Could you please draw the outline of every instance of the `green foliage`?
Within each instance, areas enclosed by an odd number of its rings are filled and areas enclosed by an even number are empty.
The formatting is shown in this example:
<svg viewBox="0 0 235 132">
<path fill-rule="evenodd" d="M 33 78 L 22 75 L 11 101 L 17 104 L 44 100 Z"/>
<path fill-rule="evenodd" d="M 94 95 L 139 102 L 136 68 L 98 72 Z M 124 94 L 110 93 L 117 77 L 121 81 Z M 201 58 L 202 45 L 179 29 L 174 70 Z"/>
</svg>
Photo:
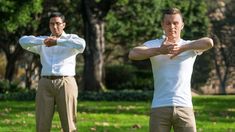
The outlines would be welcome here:
<svg viewBox="0 0 235 132">
<path fill-rule="evenodd" d="M 159 27 L 160 25 L 159 21 L 160 21 L 159 11 L 161 7 L 161 1 L 159 0 L 152 1 L 134 0 L 129 0 L 124 2 L 122 1 L 118 1 L 118 2 L 112 9 L 109 13 L 106 18 L 107 23 L 105 29 L 106 27 L 106 36 L 105 36 L 108 42 L 121 44 L 128 47 L 132 46 L 134 43 L 141 42 L 150 38 L 155 38 L 156 36 L 160 37 L 162 33 L 162 31 Z"/>
<path fill-rule="evenodd" d="M 197 58 L 195 63 L 197 63 L 194 66 L 194 71 L 192 77 L 192 88 L 197 89 L 195 90 L 200 90 L 201 86 L 203 86 L 206 82 L 210 76 L 209 75 L 210 72 L 213 66 L 213 62 L 211 58 L 212 58 L 212 51 L 207 51 L 209 52 L 204 53 L 198 57 Z"/>
<path fill-rule="evenodd" d="M 27 0 L 19 1 L 5 0 L 1 0 L 0 3 L 1 7 L 0 8 L 0 14 L 2 19 L 1 19 L 0 23 L 0 27 L 3 31 L 8 32 L 14 32 L 20 27 L 24 27 L 28 26 L 28 23 L 31 22 L 34 28 L 36 28 L 38 23 L 37 21 L 33 19 L 32 14 L 37 14 L 41 12 L 42 10 L 42 5 L 41 7 L 42 1 L 43 0 Z"/>
<path fill-rule="evenodd" d="M 209 20 L 207 14 L 207 6 L 205 0 L 163 0 L 154 0 L 150 1 L 136 0 L 128 0 L 124 1 L 119 1 L 112 9 L 106 18 L 107 23 L 106 28 L 106 40 L 108 41 L 108 45 L 119 44 L 125 47 L 126 51 L 121 51 L 125 54 L 128 53 L 130 48 L 139 45 L 148 40 L 157 38 L 161 37 L 163 33 L 161 27 L 162 9 L 170 7 L 176 7 L 180 9 L 184 18 L 185 25 L 182 34 L 182 38 L 188 40 L 194 40 L 208 35 L 209 25 Z M 209 76 L 209 73 L 212 67 L 211 55 L 207 54 L 203 54 L 195 63 L 194 74 L 192 79 L 193 87 L 197 89 L 200 86 L 204 84 Z"/>
<path fill-rule="evenodd" d="M 0 80 L 0 94 L 6 94 L 16 92 L 22 92 L 23 90 L 23 88 L 18 86 L 20 85 L 19 84 L 15 82 L 10 82 L 7 80 Z"/>
<path fill-rule="evenodd" d="M 172 6 L 180 8 L 185 18 L 185 24 L 183 38 L 190 39 L 195 39 L 207 35 L 208 31 L 208 19 L 206 14 L 207 8 L 204 0 L 180 0 L 182 1 L 174 0 L 154 0 L 150 1 L 140 0 L 119 0 L 112 8 L 105 19 L 106 23 L 105 30 L 105 36 L 108 47 L 115 47 L 112 45 L 116 44 L 121 45 L 123 50 L 123 57 L 126 61 L 126 55 L 130 48 L 150 39 L 154 39 L 162 36 L 162 31 L 160 23 L 161 19 L 161 10 L 167 7 L 172 7 Z M 49 10 L 49 5 L 42 7 L 43 0 L 4 0 L 0 0 L 0 16 L 1 14 L 0 28 L 4 31 L 1 33 L 16 32 L 18 36 L 10 34 L 4 38 L 16 37 L 16 38 L 7 40 L 16 40 L 21 34 L 26 32 L 28 33 L 36 29 L 38 34 L 47 32 L 45 27 L 48 23 L 48 21 L 38 20 L 43 17 L 40 13 L 44 10 Z M 122 68 L 115 70 L 107 71 L 107 87 L 115 89 L 152 89 L 152 76 L 148 70 L 130 69 L 130 72 Z M 57 1 L 51 5 L 66 16 L 67 24 L 66 32 L 70 33 L 76 33 L 81 34 L 83 28 L 82 19 L 79 13 L 81 10 L 80 1 L 75 0 Z M 198 73 L 197 78 L 208 72 L 210 68 L 203 70 L 195 69 Z M 206 67 L 205 64 L 209 64 L 209 57 L 202 62 L 201 61 L 198 67 L 202 68 Z M 125 77 L 130 77 L 124 80 L 124 76 L 119 76 L 118 74 L 113 77 L 112 74 L 120 72 L 122 70 L 126 71 Z M 5 43 L 9 44 L 11 43 L 4 40 L 0 39 Z M 198 83 L 204 82 L 204 80 L 198 81 L 193 82 Z M 149 75 L 146 77 L 142 77 L 145 73 Z M 203 74 L 199 72 L 201 71 L 205 72 Z M 41 26 L 38 28 L 39 22 Z M 115 85 L 110 83 L 113 81 Z M 121 81 L 114 81 L 119 79 Z M 35 35 L 35 32 L 31 33 Z M 198 65 L 196 61 L 196 65 Z"/>
<path fill-rule="evenodd" d="M 153 88 L 152 75 L 151 71 L 147 70 L 141 70 L 131 65 L 109 65 L 111 66 L 107 66 L 105 70 L 106 72 L 106 86 L 108 89 L 117 90 L 123 90 L 127 89 L 138 90 L 152 90 Z"/>
<path fill-rule="evenodd" d="M 136 79 L 136 75 L 134 74 L 136 70 L 133 66 L 129 65 L 110 65 L 112 66 L 107 66 L 105 70 L 106 72 L 106 76 L 105 74 L 106 80 L 106 87 L 109 89 L 113 89 L 120 90 L 124 88 L 124 89 L 128 89 L 128 88 L 132 87 L 132 81 Z"/>
<path fill-rule="evenodd" d="M 152 39 L 162 36 L 161 21 L 162 15 L 161 10 L 170 7 L 175 7 L 179 8 L 182 12 L 184 19 L 185 24 L 183 38 L 191 39 L 195 39 L 203 36 L 208 35 L 208 30 L 209 20 L 206 14 L 207 12 L 207 8 L 206 4 L 204 0 L 191 1 L 185 0 L 177 1 L 179 0 L 164 0 L 166 1 L 158 0 L 148 1 L 138 0 L 132 1 L 134 0 L 130 0 L 127 2 L 119 1 L 113 8 L 107 16 L 106 19 L 107 23 L 106 28 L 107 33 L 106 34 L 106 39 L 110 42 L 118 43 L 123 44 L 127 44 L 133 47 L 133 43 L 147 41 L 145 40 Z"/>
<path fill-rule="evenodd" d="M 152 99 L 152 91 L 140 91 L 142 90 L 137 91 L 124 90 L 122 91 L 115 91 L 97 92 L 93 92 L 85 91 L 79 92 L 78 100 L 83 101 L 99 101 L 137 101 L 141 100 L 144 101 L 148 101 Z M 0 101 L 7 100 L 27 101 L 29 101 L 35 100 L 36 95 L 36 91 L 34 90 L 30 90 L 32 91 L 19 92 L 1 93 L 0 94 Z"/>
</svg>

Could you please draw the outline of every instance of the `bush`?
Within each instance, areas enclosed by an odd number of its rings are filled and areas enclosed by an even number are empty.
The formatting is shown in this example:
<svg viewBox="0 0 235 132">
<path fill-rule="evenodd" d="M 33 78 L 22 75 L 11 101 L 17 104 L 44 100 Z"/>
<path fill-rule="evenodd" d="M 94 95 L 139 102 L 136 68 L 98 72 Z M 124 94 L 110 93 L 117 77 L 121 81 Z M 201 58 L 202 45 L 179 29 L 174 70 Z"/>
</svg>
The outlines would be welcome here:
<svg viewBox="0 0 235 132">
<path fill-rule="evenodd" d="M 24 92 L 18 92 L 6 93 L 4 94 L 0 93 L 0 100 L 11 100 L 24 101 L 28 101 L 35 100 L 36 95 L 36 91 L 34 90 L 30 90 L 32 91 Z"/>
<path fill-rule="evenodd" d="M 14 82 L 10 82 L 7 80 L 0 80 L 0 94 L 2 94 L 16 92 L 24 91 L 25 90 L 21 87 L 19 87 L 18 83 Z"/>
<path fill-rule="evenodd" d="M 135 74 L 136 68 L 130 65 L 111 65 L 106 67 L 106 81 L 105 79 L 106 86 L 108 89 L 112 89 L 119 90 L 130 88 L 132 87 L 132 82 L 137 79 Z"/>
<path fill-rule="evenodd" d="M 123 91 L 115 91 L 97 92 L 83 92 L 79 93 L 78 100 L 98 101 L 148 101 L 152 99 L 152 91 L 135 91 L 125 90 Z"/>
<path fill-rule="evenodd" d="M 137 68 L 131 65 L 111 65 L 106 67 L 106 77 L 105 75 L 106 80 L 105 80 L 107 88 L 113 90 L 123 90 L 127 89 L 132 90 L 152 90 L 153 88 L 153 83 L 152 72 L 148 70 L 141 69 L 137 69 Z"/>
<path fill-rule="evenodd" d="M 125 90 L 123 91 L 115 91 L 97 92 L 93 92 L 89 91 L 79 92 L 78 99 L 78 100 L 87 101 L 148 101 L 152 99 L 152 91 L 135 91 Z M 35 100 L 36 92 L 37 91 L 31 90 L 33 91 L 24 92 L 20 92 L 4 94 L 0 94 L 0 100 L 9 100 L 26 101 L 30 101 Z"/>
</svg>

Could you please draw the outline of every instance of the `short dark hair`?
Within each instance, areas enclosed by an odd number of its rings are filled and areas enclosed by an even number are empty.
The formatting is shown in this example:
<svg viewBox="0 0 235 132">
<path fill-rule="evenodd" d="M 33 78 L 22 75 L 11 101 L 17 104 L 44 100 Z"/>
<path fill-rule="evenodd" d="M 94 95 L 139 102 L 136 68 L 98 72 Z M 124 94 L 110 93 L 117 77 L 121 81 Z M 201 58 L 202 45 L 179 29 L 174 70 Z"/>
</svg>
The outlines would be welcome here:
<svg viewBox="0 0 235 132">
<path fill-rule="evenodd" d="M 165 15 L 170 15 L 179 14 L 181 17 L 183 21 L 183 17 L 181 11 L 177 8 L 166 8 L 168 9 L 164 9 L 162 12 L 162 20 L 164 20 Z"/>
<path fill-rule="evenodd" d="M 53 18 L 54 17 L 60 17 L 64 23 L 65 21 L 65 17 L 62 13 L 58 12 L 51 12 L 49 15 L 49 19 Z"/>
</svg>

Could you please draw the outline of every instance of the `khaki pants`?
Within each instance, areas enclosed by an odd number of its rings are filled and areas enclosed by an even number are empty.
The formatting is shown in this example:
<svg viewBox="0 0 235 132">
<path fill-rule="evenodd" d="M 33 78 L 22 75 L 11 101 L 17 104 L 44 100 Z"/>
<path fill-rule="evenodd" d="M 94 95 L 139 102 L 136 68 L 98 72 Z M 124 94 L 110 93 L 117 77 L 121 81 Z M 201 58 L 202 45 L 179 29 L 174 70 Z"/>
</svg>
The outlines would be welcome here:
<svg viewBox="0 0 235 132">
<path fill-rule="evenodd" d="M 196 125 L 195 120 L 194 113 L 192 108 L 186 107 L 173 106 L 171 107 L 165 107 L 153 108 L 151 109 L 150 118 L 150 123 L 149 121 L 150 128 L 150 132 L 170 132 L 172 126 L 173 126 L 174 132 L 196 132 Z"/>
<path fill-rule="evenodd" d="M 55 79 L 51 79 L 43 78 L 43 77 L 39 80 L 39 84 L 36 96 L 36 128 L 37 132 L 50 132 L 51 125 L 55 109 L 55 105 L 57 105 L 57 107 L 63 131 L 66 132 L 76 131 L 76 124 L 77 106 L 77 102 L 78 90 L 76 82 L 74 78 L 75 77 L 63 77 Z"/>
</svg>

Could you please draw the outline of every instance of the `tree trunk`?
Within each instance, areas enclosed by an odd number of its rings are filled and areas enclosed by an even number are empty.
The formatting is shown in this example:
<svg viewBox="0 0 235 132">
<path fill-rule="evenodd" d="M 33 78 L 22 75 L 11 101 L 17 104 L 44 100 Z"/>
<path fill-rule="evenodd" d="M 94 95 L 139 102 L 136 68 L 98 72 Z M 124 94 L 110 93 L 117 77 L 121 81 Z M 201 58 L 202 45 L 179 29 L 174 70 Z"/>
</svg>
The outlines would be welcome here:
<svg viewBox="0 0 235 132">
<path fill-rule="evenodd" d="M 83 7 L 82 15 L 83 15 L 85 39 L 86 41 L 86 47 L 84 55 L 85 64 L 84 67 L 83 80 L 84 86 L 84 90 L 91 91 L 98 91 L 102 89 L 104 85 L 103 84 L 103 56 L 105 44 L 103 35 L 104 33 L 104 22 L 96 17 L 94 15 L 90 9 L 89 4 L 85 3 L 88 1 L 84 1 L 82 5 Z"/>
<path fill-rule="evenodd" d="M 83 19 L 84 25 L 84 32 L 86 43 L 86 47 L 84 55 L 85 64 L 84 67 L 83 80 L 84 86 L 84 90 L 94 91 L 98 91 L 103 89 L 105 87 L 103 82 L 104 78 L 104 71 L 103 67 L 104 63 L 104 52 L 105 48 L 104 33 L 104 28 L 105 24 L 104 22 L 104 18 L 107 14 L 113 4 L 117 2 L 117 0 L 102 0 L 98 1 L 94 0 L 82 0 L 81 3 L 82 10 L 81 11 Z"/>
<path fill-rule="evenodd" d="M 8 52 L 4 53 L 6 54 L 7 62 L 5 75 L 5 79 L 9 80 L 10 83 L 13 79 L 13 78 L 15 71 L 15 66 L 16 62 L 20 56 L 23 51 L 21 47 L 18 45 L 17 44 L 15 51 L 13 51 L 13 53 Z"/>
<path fill-rule="evenodd" d="M 219 94 L 225 95 L 226 93 L 226 85 L 228 73 L 228 69 L 227 65 L 220 65 L 223 64 L 224 59 L 221 58 L 225 58 L 221 56 L 224 54 L 221 54 L 221 50 L 220 50 L 218 45 L 221 45 L 221 43 L 216 35 L 214 35 L 213 38 L 215 46 L 213 49 L 214 54 L 213 57 L 214 62 L 215 66 L 216 74 L 218 78 L 220 83 L 219 90 Z"/>
<path fill-rule="evenodd" d="M 34 82 L 36 79 L 37 81 L 40 75 L 41 68 L 40 67 L 40 61 L 38 56 L 34 54 L 30 53 L 28 59 L 26 63 L 27 63 L 25 67 L 26 75 L 25 85 L 27 89 L 28 88 L 30 91 L 32 84 L 36 83 Z"/>
<path fill-rule="evenodd" d="M 102 21 L 101 23 L 90 25 L 85 25 L 87 33 L 86 33 L 85 37 L 87 41 L 86 40 L 87 47 L 84 54 L 85 65 L 84 66 L 84 73 L 83 77 L 84 81 L 84 86 L 85 90 L 93 90 L 98 91 L 102 89 L 104 85 L 103 84 L 103 63 L 104 43 L 103 33 L 104 27 Z M 92 29 L 92 30 L 90 29 L 91 27 Z"/>
<path fill-rule="evenodd" d="M 13 77 L 15 70 L 15 60 L 13 59 L 7 59 L 7 63 L 6 67 L 5 78 L 7 81 L 8 79 L 10 83 L 13 79 Z"/>
</svg>

